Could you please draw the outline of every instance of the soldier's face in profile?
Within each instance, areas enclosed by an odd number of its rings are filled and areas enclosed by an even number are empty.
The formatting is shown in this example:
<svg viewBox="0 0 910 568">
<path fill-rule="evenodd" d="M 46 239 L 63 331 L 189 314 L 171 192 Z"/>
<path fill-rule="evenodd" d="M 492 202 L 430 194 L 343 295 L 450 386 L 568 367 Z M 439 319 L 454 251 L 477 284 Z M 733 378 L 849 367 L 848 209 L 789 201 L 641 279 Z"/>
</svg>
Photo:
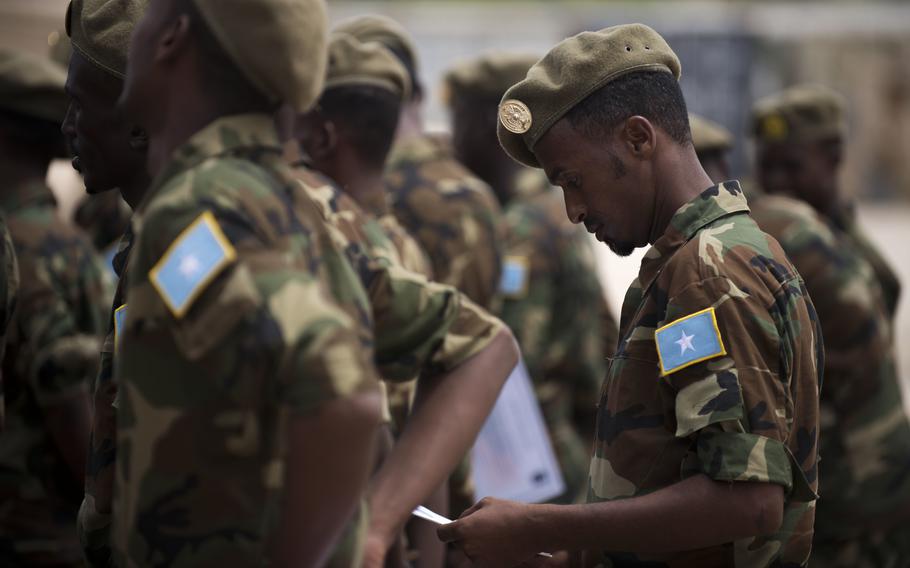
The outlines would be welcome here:
<svg viewBox="0 0 910 568">
<path fill-rule="evenodd" d="M 600 139 L 594 139 L 579 132 L 564 118 L 557 122 L 541 139 L 534 148 L 534 152 L 551 182 L 563 189 L 567 215 L 573 223 L 583 223 L 586 229 L 618 255 L 627 257 L 636 248 L 647 245 L 654 211 L 653 194 L 646 184 L 640 183 L 638 172 L 630 171 L 623 159 L 622 145 L 610 135 Z"/>
<path fill-rule="evenodd" d="M 82 174 L 87 191 L 92 194 L 111 190 L 125 185 L 145 168 L 145 150 L 130 145 L 131 138 L 135 138 L 134 129 L 115 106 L 123 85 L 122 81 L 87 61 L 78 51 L 74 51 L 69 64 L 66 89 L 70 102 L 62 127 L 62 131 L 73 155 L 73 167 Z"/>
<path fill-rule="evenodd" d="M 837 202 L 837 164 L 819 143 L 764 143 L 757 146 L 757 178 L 763 189 L 769 193 L 785 194 L 807 202 L 819 212 L 825 213 Z"/>
</svg>

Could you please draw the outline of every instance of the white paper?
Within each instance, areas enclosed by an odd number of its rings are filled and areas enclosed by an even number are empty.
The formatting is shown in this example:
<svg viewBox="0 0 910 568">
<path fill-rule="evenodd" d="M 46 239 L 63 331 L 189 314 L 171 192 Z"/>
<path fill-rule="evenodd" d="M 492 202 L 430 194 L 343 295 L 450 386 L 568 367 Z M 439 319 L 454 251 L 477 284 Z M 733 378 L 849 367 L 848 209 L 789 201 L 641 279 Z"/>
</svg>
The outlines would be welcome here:
<svg viewBox="0 0 910 568">
<path fill-rule="evenodd" d="M 530 503 L 544 502 L 560 495 L 565 491 L 565 486 L 533 388 L 524 363 L 520 361 L 507 380 L 492 412 L 484 425 L 472 450 L 472 461 L 476 500 L 488 496 Z"/>
</svg>

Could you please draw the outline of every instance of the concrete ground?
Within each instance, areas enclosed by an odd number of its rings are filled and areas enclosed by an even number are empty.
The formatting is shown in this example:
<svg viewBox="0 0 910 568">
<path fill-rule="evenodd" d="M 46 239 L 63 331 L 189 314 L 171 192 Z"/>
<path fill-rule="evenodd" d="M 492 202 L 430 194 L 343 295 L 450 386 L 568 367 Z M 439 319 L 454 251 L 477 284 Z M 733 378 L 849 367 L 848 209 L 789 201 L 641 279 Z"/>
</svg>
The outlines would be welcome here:
<svg viewBox="0 0 910 568">
<path fill-rule="evenodd" d="M 880 247 L 882 253 L 890 262 L 901 278 L 904 286 L 902 297 L 898 309 L 895 342 L 903 384 L 905 408 L 910 412 L 910 298 L 910 204 L 861 204 L 859 208 L 860 218 L 871 240 Z M 612 253 L 606 246 L 594 240 L 598 258 L 601 279 L 605 285 L 609 304 L 618 319 L 625 290 L 637 275 L 640 262 L 646 249 L 639 249 L 629 257 L 621 258 Z"/>
</svg>

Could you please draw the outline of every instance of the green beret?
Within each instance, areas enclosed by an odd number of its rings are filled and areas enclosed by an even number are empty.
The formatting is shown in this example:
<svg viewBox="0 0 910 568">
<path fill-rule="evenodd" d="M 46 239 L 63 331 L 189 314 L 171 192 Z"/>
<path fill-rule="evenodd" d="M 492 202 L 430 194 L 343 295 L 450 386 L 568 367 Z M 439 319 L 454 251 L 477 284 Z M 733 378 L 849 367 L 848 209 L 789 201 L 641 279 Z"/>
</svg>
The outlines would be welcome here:
<svg viewBox="0 0 910 568">
<path fill-rule="evenodd" d="M 846 134 L 846 103 L 842 96 L 828 88 L 817 85 L 800 85 L 771 96 L 758 100 L 753 107 L 750 130 L 756 141 L 762 143 L 785 142 L 808 142 L 841 137 Z"/>
<path fill-rule="evenodd" d="M 681 73 L 680 62 L 666 41 L 650 27 L 640 24 L 627 24 L 608 28 L 595 32 L 584 32 L 562 41 L 528 71 L 526 78 L 509 89 L 505 94 L 499 108 L 498 138 L 505 151 L 515 160 L 529 166 L 541 167 L 533 153 L 534 146 L 552 126 L 575 106 L 596 91 L 618 77 L 637 71 L 655 71 L 672 73 L 678 80 Z"/>
<path fill-rule="evenodd" d="M 418 66 L 417 51 L 415 46 L 407 31 L 395 20 L 381 15 L 369 15 L 350 18 L 339 23 L 333 30 L 350 34 L 362 42 L 374 41 L 382 44 L 392 51 L 398 58 L 404 58 L 403 63 L 416 71 Z"/>
<path fill-rule="evenodd" d="M 336 32 L 330 36 L 328 47 L 328 65 L 324 90 L 339 86 L 366 85 L 382 88 L 400 96 L 404 99 L 408 98 L 411 88 L 409 75 L 401 62 L 382 44 L 375 42 L 362 43 L 352 35 Z"/>
<path fill-rule="evenodd" d="M 318 98 L 323 86 L 326 64 L 327 19 L 324 0 L 193 0 L 200 14 L 225 52 L 247 79 L 262 93 L 274 102 L 288 103 L 299 112 L 307 110 Z"/>
<path fill-rule="evenodd" d="M 0 109 L 28 117 L 62 124 L 69 102 L 64 90 L 66 73 L 59 65 L 47 58 L 16 50 L 0 49 Z"/>
<path fill-rule="evenodd" d="M 96 66 L 120 79 L 125 79 L 129 43 L 132 30 L 141 18 L 148 4 L 148 0 L 71 0 L 66 15 L 66 32 L 70 39 L 73 49 Z"/>
<path fill-rule="evenodd" d="M 723 152 L 731 149 L 733 141 L 732 135 L 726 128 L 715 122 L 695 114 L 689 114 L 689 121 L 693 144 L 696 152 L 700 154 L 704 152 L 719 151 Z"/>
<path fill-rule="evenodd" d="M 498 103 L 509 88 L 525 78 L 529 69 L 539 60 L 538 56 L 523 54 L 500 52 L 492 52 L 459 64 L 448 71 L 444 76 L 443 83 L 447 103 L 463 99 L 494 99 Z"/>
</svg>

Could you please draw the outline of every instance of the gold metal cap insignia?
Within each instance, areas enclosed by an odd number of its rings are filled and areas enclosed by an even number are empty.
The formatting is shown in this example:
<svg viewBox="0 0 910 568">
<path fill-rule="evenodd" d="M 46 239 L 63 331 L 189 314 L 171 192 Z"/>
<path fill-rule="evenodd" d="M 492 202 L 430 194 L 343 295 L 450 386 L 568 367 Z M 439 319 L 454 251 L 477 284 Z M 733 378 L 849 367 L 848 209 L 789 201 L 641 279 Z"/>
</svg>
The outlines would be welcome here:
<svg viewBox="0 0 910 568">
<path fill-rule="evenodd" d="M 529 130 L 532 124 L 532 117 L 529 108 L 521 101 L 514 99 L 510 99 L 503 102 L 499 108 L 499 117 L 500 121 L 507 130 L 516 134 L 524 134 Z"/>
<path fill-rule="evenodd" d="M 771 140 L 782 140 L 786 138 L 788 134 L 788 126 L 786 121 L 781 115 L 773 114 L 766 117 L 761 124 L 762 133 L 765 138 Z"/>
</svg>

